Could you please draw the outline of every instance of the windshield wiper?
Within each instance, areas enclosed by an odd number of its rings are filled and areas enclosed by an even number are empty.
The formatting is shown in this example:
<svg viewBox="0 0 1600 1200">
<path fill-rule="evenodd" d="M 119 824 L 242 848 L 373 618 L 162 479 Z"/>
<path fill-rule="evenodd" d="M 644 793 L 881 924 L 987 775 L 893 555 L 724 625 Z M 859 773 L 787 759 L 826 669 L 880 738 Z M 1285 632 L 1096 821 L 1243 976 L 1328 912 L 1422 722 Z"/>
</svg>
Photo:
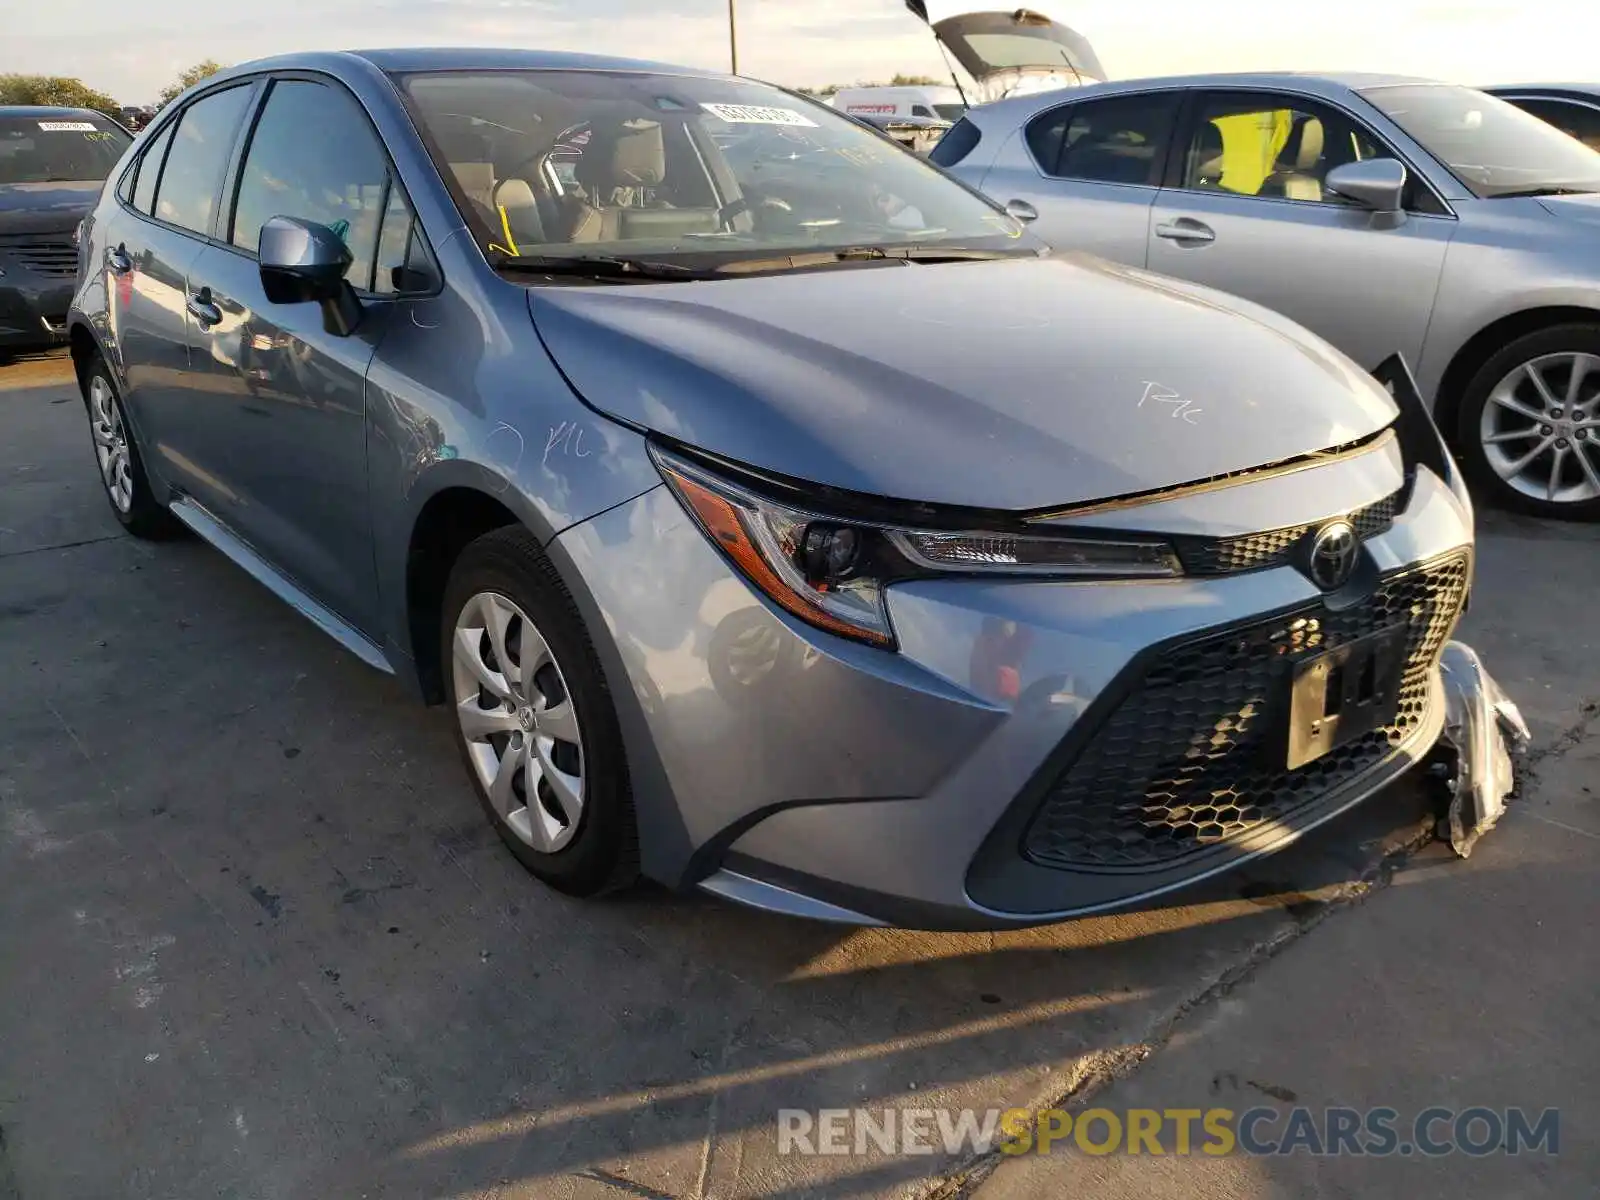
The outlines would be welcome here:
<svg viewBox="0 0 1600 1200">
<path fill-rule="evenodd" d="M 666 262 L 611 256 L 514 255 L 498 251 L 489 251 L 489 264 L 497 269 L 517 270 L 552 275 L 573 275 L 609 279 L 672 280 L 676 281 L 716 278 L 715 273 L 704 269 Z"/>
<path fill-rule="evenodd" d="M 1598 189 L 1564 186 L 1542 186 L 1495 193 L 1491 198 L 1495 199 L 1512 198 L 1524 198 L 1592 194 Z"/>
<path fill-rule="evenodd" d="M 749 274 L 818 268 L 842 263 L 880 261 L 901 261 L 933 264 L 964 261 L 989 261 L 1023 256 L 1038 257 L 1039 251 L 1032 249 L 988 249 L 969 247 L 928 245 L 888 246 L 863 245 L 836 249 L 803 250 L 787 254 L 725 261 L 708 271 L 717 274 Z"/>
<path fill-rule="evenodd" d="M 993 249 L 955 246 L 923 245 L 902 246 L 864 246 L 847 248 L 833 252 L 840 261 L 868 259 L 899 259 L 907 261 L 929 263 L 997 260 L 1023 256 L 1037 257 L 1039 252 L 1029 247 Z"/>
<path fill-rule="evenodd" d="M 1023 256 L 1037 256 L 1039 252 L 1030 248 L 987 249 L 970 247 L 927 245 L 881 246 L 860 246 L 727 260 L 710 265 L 693 266 L 663 261 L 599 255 L 521 255 L 491 249 L 488 255 L 491 267 L 549 275 L 568 275 L 610 280 L 669 281 L 711 280 L 734 275 L 765 273 L 827 266 L 839 263 L 887 260 L 926 263 L 997 260 Z"/>
</svg>

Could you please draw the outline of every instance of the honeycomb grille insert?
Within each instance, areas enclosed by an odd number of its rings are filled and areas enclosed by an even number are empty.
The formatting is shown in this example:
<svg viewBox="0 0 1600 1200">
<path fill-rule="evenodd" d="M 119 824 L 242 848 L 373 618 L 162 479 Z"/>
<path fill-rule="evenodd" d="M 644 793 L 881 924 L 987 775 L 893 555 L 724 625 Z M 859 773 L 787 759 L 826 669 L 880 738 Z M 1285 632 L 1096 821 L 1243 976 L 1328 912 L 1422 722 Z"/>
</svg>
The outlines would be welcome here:
<svg viewBox="0 0 1600 1200">
<path fill-rule="evenodd" d="M 1318 523 L 1292 526 L 1236 537 L 1208 539 L 1176 539 L 1175 549 L 1186 572 L 1192 575 L 1217 575 L 1264 569 L 1289 564 L 1299 544 L 1318 527 Z M 1399 509 L 1401 491 L 1396 492 L 1351 514 L 1347 517 L 1361 539 L 1365 540 L 1385 532 L 1393 523 Z"/>
<path fill-rule="evenodd" d="M 1274 822 L 1308 816 L 1335 790 L 1377 764 L 1421 726 L 1426 710 L 1430 676 L 1465 598 L 1469 560 L 1463 555 L 1385 580 L 1360 604 L 1336 613 L 1320 604 L 1179 646 L 1156 657 L 1076 758 L 1053 782 L 1022 839 L 1027 858 L 1046 867 L 1139 870 L 1164 869 Z M 1390 722 L 1293 771 L 1286 768 L 1290 676 L 1295 662 L 1398 624 L 1405 626 L 1405 662 L 1395 712 Z"/>
</svg>

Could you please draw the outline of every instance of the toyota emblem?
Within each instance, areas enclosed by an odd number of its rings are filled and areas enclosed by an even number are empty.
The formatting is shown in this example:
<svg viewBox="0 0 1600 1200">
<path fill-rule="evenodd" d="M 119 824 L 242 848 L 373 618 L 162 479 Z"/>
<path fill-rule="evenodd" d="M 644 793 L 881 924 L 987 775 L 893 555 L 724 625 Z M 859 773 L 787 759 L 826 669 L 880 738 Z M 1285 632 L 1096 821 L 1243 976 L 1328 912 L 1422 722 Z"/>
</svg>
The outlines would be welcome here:
<svg viewBox="0 0 1600 1200">
<path fill-rule="evenodd" d="M 1355 530 L 1349 522 L 1341 520 L 1328 523 L 1318 530 L 1312 543 L 1309 556 L 1309 574 L 1312 581 L 1324 591 L 1333 591 L 1343 586 L 1350 578 L 1355 567 L 1359 545 Z"/>
</svg>

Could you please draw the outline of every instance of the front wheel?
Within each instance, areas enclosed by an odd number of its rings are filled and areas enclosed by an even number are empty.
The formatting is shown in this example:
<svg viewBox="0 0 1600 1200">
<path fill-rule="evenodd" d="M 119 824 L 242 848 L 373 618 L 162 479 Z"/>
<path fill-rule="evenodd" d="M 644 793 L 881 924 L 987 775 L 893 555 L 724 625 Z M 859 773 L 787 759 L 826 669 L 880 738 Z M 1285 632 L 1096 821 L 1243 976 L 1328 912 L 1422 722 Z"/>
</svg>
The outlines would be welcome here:
<svg viewBox="0 0 1600 1200">
<path fill-rule="evenodd" d="M 636 829 L 622 740 L 616 715 L 598 659 L 574 604 L 536 540 L 520 527 L 505 527 L 478 538 L 461 553 L 447 585 L 441 634 L 452 722 L 460 749 L 486 815 L 510 850 L 529 871 L 559 891 L 583 897 L 628 886 L 638 875 Z"/>
<path fill-rule="evenodd" d="M 1457 431 L 1462 467 L 1480 492 L 1508 508 L 1538 516 L 1583 520 L 1600 520 L 1600 324 L 1581 323 L 1550 328 L 1518 338 L 1490 359 L 1472 380 L 1463 399 Z"/>
</svg>

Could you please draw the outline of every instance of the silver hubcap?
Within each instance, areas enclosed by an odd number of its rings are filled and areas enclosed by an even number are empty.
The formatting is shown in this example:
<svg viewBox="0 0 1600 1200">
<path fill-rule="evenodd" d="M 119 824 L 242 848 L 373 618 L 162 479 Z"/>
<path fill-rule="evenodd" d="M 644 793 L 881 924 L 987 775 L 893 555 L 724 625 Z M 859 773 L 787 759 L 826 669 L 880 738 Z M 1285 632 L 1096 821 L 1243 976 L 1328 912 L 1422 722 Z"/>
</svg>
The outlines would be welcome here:
<svg viewBox="0 0 1600 1200">
<path fill-rule="evenodd" d="M 1600 356 L 1571 352 L 1541 356 L 1514 369 L 1491 392 L 1480 421 L 1480 436 L 1488 464 L 1509 486 L 1530 497 L 1556 503 L 1576 503 L 1600 499 Z"/>
<path fill-rule="evenodd" d="M 90 381 L 89 394 L 92 433 L 101 474 L 111 500 L 119 512 L 127 514 L 131 507 L 133 485 L 129 447 L 119 408 L 108 384 L 103 377 L 97 375 Z"/>
<path fill-rule="evenodd" d="M 585 774 L 579 726 L 563 674 L 542 636 L 516 603 L 496 592 L 475 594 L 462 608 L 454 628 L 452 667 L 457 715 L 473 766 L 496 812 L 517 837 L 538 851 L 549 853 L 565 847 L 577 830 L 585 798 Z"/>
</svg>

